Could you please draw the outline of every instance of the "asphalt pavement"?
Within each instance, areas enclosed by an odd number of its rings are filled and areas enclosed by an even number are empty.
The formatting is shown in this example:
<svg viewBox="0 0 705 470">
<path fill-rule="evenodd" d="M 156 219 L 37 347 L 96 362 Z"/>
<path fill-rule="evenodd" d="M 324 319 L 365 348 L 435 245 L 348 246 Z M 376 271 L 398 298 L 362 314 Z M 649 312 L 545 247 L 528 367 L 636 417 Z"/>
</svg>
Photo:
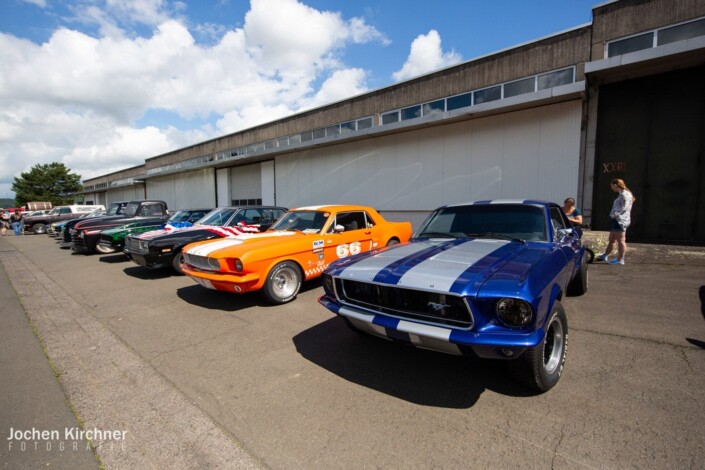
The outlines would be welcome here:
<svg viewBox="0 0 705 470">
<path fill-rule="evenodd" d="M 5 468 L 82 468 L 103 465 L 107 468 L 549 468 L 700 468 L 705 458 L 705 398 L 705 248 L 632 244 L 625 266 L 590 264 L 590 286 L 586 296 L 563 299 L 569 322 L 568 356 L 563 377 L 555 389 L 538 396 L 512 382 L 501 362 L 477 361 L 401 347 L 378 339 L 356 335 L 315 301 L 322 291 L 318 282 L 308 282 L 294 303 L 269 307 L 257 294 L 240 296 L 206 290 L 187 278 L 141 268 L 119 255 L 97 256 L 72 255 L 44 235 L 0 238 L 0 297 L 2 301 L 0 339 L 0 408 L 2 440 L 0 463 Z M 36 451 L 21 453 L 7 447 L 10 430 L 62 430 L 75 427 L 91 431 L 99 463 L 90 452 Z M 26 444 L 47 443 L 38 436 L 30 436 Z M 68 456 L 81 462 L 58 461 Z M 36 378 L 24 378 L 31 369 Z"/>
</svg>

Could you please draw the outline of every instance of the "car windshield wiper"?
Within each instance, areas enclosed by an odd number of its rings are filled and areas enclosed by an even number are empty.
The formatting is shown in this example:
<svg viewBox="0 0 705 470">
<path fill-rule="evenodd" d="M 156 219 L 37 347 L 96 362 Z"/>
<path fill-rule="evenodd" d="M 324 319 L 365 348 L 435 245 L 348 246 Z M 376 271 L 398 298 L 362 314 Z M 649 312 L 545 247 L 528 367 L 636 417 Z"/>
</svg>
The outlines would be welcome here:
<svg viewBox="0 0 705 470">
<path fill-rule="evenodd" d="M 492 232 L 483 232 L 479 233 L 470 233 L 466 235 L 477 238 L 494 238 L 518 242 L 524 244 L 525 240 L 518 238 L 512 237 L 508 235 L 500 233 Z"/>
<path fill-rule="evenodd" d="M 444 232 L 422 232 L 417 238 L 425 237 L 428 238 L 452 238 L 457 239 L 464 238 L 464 236 L 457 235 L 452 233 Z"/>
</svg>

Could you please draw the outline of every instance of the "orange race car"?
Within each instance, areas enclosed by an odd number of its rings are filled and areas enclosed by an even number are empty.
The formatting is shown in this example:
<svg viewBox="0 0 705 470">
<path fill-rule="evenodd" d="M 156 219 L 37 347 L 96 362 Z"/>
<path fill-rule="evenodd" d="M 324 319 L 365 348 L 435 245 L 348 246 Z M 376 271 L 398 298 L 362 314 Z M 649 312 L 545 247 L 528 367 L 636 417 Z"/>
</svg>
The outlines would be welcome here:
<svg viewBox="0 0 705 470">
<path fill-rule="evenodd" d="M 262 290 L 266 299 L 275 304 L 289 302 L 295 298 L 303 281 L 318 277 L 330 263 L 338 259 L 377 248 L 406 242 L 410 239 L 412 230 L 410 222 L 388 222 L 375 210 L 366 206 L 331 205 L 295 209 L 285 214 L 268 231 L 257 234 L 246 234 L 234 239 L 220 239 L 194 243 L 184 247 L 182 268 L 184 273 L 206 288 L 238 293 Z"/>
</svg>

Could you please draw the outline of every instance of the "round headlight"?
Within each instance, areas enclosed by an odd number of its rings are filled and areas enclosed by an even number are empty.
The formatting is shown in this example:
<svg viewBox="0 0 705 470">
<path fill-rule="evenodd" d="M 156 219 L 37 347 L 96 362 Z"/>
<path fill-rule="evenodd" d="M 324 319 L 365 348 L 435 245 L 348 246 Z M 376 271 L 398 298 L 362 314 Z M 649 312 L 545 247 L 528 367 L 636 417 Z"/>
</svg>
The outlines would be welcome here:
<svg viewBox="0 0 705 470">
<path fill-rule="evenodd" d="M 333 278 L 331 275 L 324 273 L 321 277 L 323 286 L 326 291 L 332 294 L 334 293 L 334 285 Z"/>
<path fill-rule="evenodd" d="M 214 258 L 208 257 L 207 260 L 208 265 L 212 268 L 216 270 L 219 270 L 220 268 L 220 264 L 218 259 L 216 258 Z"/>
<path fill-rule="evenodd" d="M 496 307 L 497 314 L 504 323 L 510 326 L 519 327 L 527 325 L 533 318 L 533 312 L 530 304 L 523 300 L 511 298 L 502 298 L 497 302 Z"/>
</svg>

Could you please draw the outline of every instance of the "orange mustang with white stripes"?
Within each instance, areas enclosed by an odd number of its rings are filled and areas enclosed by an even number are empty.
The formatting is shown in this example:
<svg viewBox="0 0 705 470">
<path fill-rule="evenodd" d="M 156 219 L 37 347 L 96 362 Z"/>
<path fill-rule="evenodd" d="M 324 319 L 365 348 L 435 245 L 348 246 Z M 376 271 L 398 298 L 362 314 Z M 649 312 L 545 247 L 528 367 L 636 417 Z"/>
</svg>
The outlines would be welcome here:
<svg viewBox="0 0 705 470">
<path fill-rule="evenodd" d="M 341 258 L 393 244 L 404 243 L 410 239 L 412 230 L 410 222 L 388 222 L 374 209 L 362 206 L 339 205 L 297 208 L 285 214 L 266 232 L 255 234 L 245 234 L 233 239 L 220 239 L 194 243 L 184 247 L 182 268 L 184 273 L 206 288 L 238 293 L 262 290 L 266 299 L 275 304 L 280 304 L 293 300 L 299 291 L 302 281 L 318 277 L 330 263 Z"/>
</svg>

